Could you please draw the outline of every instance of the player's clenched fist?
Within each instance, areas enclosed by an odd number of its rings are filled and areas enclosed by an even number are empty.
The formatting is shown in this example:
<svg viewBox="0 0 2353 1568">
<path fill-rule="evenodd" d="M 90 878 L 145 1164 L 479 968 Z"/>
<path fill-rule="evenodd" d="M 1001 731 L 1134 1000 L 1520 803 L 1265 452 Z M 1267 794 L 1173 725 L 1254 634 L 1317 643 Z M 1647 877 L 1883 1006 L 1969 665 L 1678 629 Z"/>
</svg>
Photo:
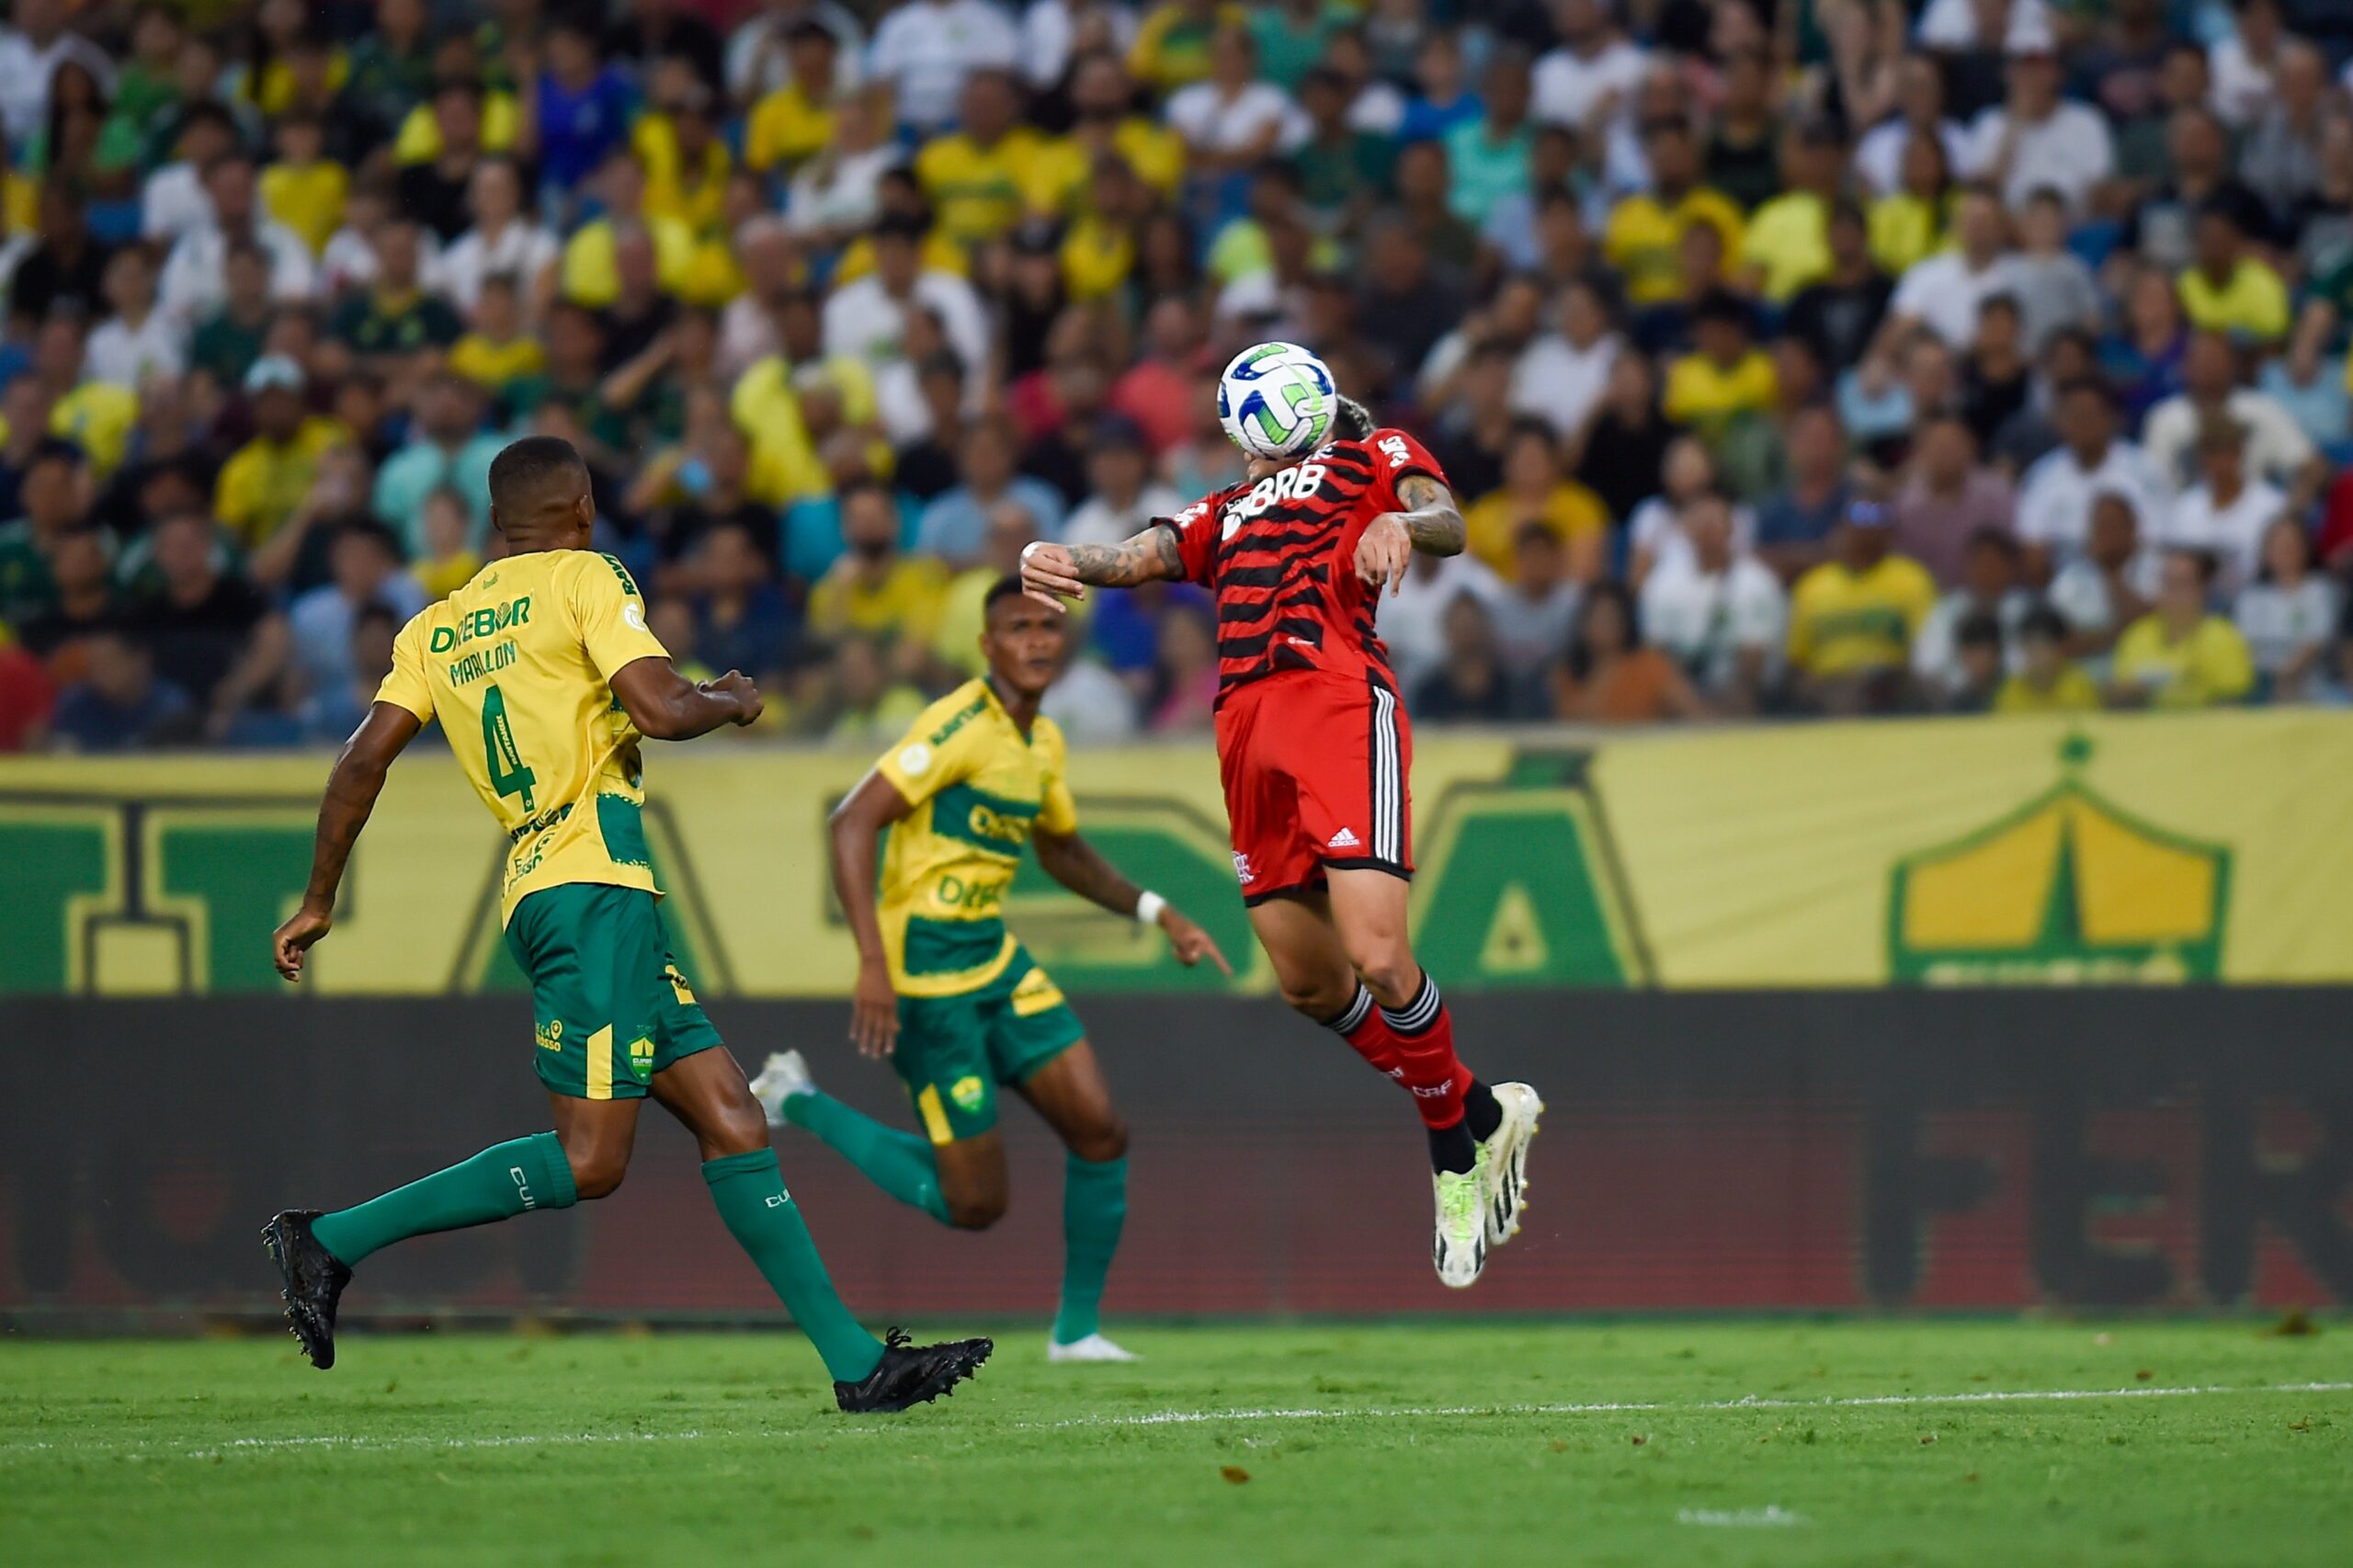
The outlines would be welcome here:
<svg viewBox="0 0 2353 1568">
<path fill-rule="evenodd" d="M 1086 585 L 1078 579 L 1074 562 L 1069 548 L 1049 541 L 1036 541 L 1023 548 L 1020 569 L 1022 585 L 1029 597 L 1060 609 L 1065 608 L 1062 599 L 1084 599 Z"/>
<path fill-rule="evenodd" d="M 273 933 L 273 956 L 275 967 L 283 979 L 292 982 L 300 979 L 308 949 L 325 936 L 332 926 L 331 910 L 306 903 Z"/>
<path fill-rule="evenodd" d="M 731 668 L 725 675 L 700 684 L 705 692 L 734 698 L 739 710 L 732 722 L 739 726 L 749 726 L 760 717 L 764 707 L 763 699 L 752 679 Z"/>
</svg>

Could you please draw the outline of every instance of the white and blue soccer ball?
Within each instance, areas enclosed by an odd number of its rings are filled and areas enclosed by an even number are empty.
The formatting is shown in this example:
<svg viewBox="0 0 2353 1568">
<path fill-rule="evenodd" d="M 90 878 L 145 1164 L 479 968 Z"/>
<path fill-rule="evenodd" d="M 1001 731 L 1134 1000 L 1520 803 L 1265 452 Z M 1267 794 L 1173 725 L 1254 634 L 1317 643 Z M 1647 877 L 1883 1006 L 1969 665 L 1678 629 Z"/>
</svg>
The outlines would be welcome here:
<svg viewBox="0 0 2353 1568">
<path fill-rule="evenodd" d="M 1296 344 L 1277 341 L 1258 344 L 1239 353 L 1226 367 L 1218 383 L 1218 414 L 1225 432 L 1239 448 L 1255 457 L 1277 460 L 1301 457 L 1331 439 L 1340 403 L 1331 371 L 1314 353 Z"/>
</svg>

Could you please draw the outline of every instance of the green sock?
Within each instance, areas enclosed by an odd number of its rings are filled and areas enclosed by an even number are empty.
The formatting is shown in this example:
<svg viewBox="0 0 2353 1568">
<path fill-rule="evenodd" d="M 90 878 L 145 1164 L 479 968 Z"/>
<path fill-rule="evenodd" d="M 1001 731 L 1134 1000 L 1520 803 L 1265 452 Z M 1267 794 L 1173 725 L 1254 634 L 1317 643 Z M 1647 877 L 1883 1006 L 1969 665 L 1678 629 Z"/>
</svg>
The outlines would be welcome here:
<svg viewBox="0 0 2353 1568">
<path fill-rule="evenodd" d="M 929 1144 L 915 1134 L 894 1130 L 817 1090 L 785 1097 L 782 1109 L 788 1121 L 813 1133 L 891 1196 L 947 1223 L 949 1215 L 939 1187 L 936 1158 Z"/>
<path fill-rule="evenodd" d="M 565 1209 L 576 1202 L 576 1192 L 567 1159 L 554 1132 L 540 1132 L 488 1148 L 467 1160 L 354 1207 L 321 1216 L 313 1225 L 313 1235 L 348 1267 L 386 1245 L 410 1237 L 494 1222 L 535 1209 Z"/>
<path fill-rule="evenodd" d="M 1072 1154 L 1067 1157 L 1063 1211 L 1066 1259 L 1061 1302 L 1051 1333 L 1054 1343 L 1069 1345 L 1099 1331 L 1099 1305 L 1110 1263 L 1119 1243 L 1126 1211 L 1126 1159 L 1093 1164 Z"/>
<path fill-rule="evenodd" d="M 709 1161 L 700 1167 L 723 1221 L 820 1354 L 831 1376 L 838 1381 L 861 1381 L 880 1363 L 884 1347 L 861 1327 L 835 1294 L 813 1240 L 783 1185 L 776 1154 L 769 1148 Z"/>
</svg>

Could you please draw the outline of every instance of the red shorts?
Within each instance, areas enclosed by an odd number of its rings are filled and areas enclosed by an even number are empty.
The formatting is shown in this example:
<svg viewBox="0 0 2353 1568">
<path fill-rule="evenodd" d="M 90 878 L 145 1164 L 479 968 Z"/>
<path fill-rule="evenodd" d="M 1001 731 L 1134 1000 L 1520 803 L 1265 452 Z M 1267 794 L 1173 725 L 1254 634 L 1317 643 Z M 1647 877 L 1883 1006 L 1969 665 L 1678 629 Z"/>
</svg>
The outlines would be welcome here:
<svg viewBox="0 0 2353 1568">
<path fill-rule="evenodd" d="M 1216 713 L 1216 734 L 1235 868 L 1246 904 L 1321 885 L 1327 869 L 1370 868 L 1410 877 L 1410 727 L 1402 702 L 1386 686 L 1323 674 L 1290 673 L 1251 682 L 1230 692 Z"/>
</svg>

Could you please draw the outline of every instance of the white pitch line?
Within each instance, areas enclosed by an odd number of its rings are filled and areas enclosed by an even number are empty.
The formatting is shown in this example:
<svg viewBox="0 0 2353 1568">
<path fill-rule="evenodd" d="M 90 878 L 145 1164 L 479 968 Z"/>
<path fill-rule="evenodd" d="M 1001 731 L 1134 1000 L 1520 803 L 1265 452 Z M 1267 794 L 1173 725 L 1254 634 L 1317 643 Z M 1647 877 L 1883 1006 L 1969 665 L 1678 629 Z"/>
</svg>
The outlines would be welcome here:
<svg viewBox="0 0 2353 1568">
<path fill-rule="evenodd" d="M 1191 1425 L 1226 1421 L 1282 1421 L 1337 1419 L 1420 1419 L 1507 1415 L 1578 1415 L 1617 1414 L 1699 1414 L 1756 1411 L 1930 1406 L 2029 1402 L 2063 1402 L 2125 1398 L 2177 1397 L 2353 1392 L 2353 1382 L 2306 1382 L 2252 1386 L 2199 1385 L 2070 1390 L 1983 1391 L 1951 1393 L 1830 1396 L 1810 1399 L 1768 1398 L 1752 1395 L 1733 1400 L 1700 1402 L 1608 1402 L 1376 1408 L 1248 1408 L 1220 1411 L 1169 1411 L 1132 1415 L 1097 1415 L 1051 1422 L 1013 1424 L 1021 1429 Z"/>
<path fill-rule="evenodd" d="M 236 1438 L 211 1443 L 35 1441 L 0 1445 L 0 1456 L 21 1453 L 51 1452 L 76 1456 L 92 1452 L 124 1452 L 139 1458 L 151 1453 L 165 1457 L 212 1460 L 238 1454 L 308 1449 L 367 1452 L 414 1449 L 464 1449 L 699 1440 L 705 1437 L 752 1437 L 762 1434 L 690 1430 L 674 1432 L 525 1434 L 442 1437 L 421 1435 L 381 1437 L 319 1435 Z"/>
<path fill-rule="evenodd" d="M 2314 1381 L 2256 1385 L 2135 1386 L 2111 1389 L 1981 1391 L 1949 1393 L 1862 1395 L 1798 1399 L 1747 1396 L 1733 1400 L 1693 1402 L 1609 1402 L 1360 1408 L 1271 1407 L 1088 1415 L 1057 1421 L 1007 1423 L 1013 1430 L 1167 1426 L 1208 1424 L 1322 1420 L 1415 1420 L 1536 1415 L 1568 1416 L 1627 1414 L 1688 1415 L 1752 1412 L 1919 1407 L 2128 1399 L 2332 1393 L 2353 1392 L 2353 1381 Z M 357 1452 L 479 1449 L 775 1437 L 777 1432 L 692 1429 L 675 1432 L 552 1433 L 473 1437 L 307 1435 L 244 1437 L 212 1443 L 29 1441 L 0 1443 L 0 1457 L 45 1453 L 71 1455 L 108 1452 L 208 1460 L 302 1449 Z M 882 1424 L 846 1424 L 843 1432 L 881 1432 L 893 1429 Z"/>
</svg>

